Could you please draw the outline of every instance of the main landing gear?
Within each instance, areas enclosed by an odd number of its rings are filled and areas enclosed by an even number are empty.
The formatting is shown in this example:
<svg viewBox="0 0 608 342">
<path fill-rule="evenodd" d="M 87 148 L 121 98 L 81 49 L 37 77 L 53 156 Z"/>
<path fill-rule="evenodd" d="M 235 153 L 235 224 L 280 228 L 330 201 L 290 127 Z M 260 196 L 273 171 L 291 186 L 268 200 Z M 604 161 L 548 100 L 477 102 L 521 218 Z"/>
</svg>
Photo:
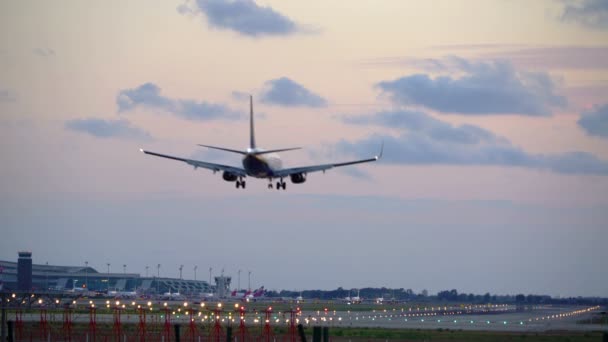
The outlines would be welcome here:
<svg viewBox="0 0 608 342">
<path fill-rule="evenodd" d="M 284 190 L 286 190 L 286 183 L 281 179 L 276 184 L 276 188 L 277 190 L 281 190 L 281 188 Z M 273 188 L 272 179 L 269 179 L 268 189 L 272 189 Z"/>
<path fill-rule="evenodd" d="M 245 190 L 246 184 L 245 180 L 242 179 L 242 177 L 238 177 L 240 178 L 236 181 L 236 185 L 235 183 L 237 189 L 241 187 Z"/>
</svg>

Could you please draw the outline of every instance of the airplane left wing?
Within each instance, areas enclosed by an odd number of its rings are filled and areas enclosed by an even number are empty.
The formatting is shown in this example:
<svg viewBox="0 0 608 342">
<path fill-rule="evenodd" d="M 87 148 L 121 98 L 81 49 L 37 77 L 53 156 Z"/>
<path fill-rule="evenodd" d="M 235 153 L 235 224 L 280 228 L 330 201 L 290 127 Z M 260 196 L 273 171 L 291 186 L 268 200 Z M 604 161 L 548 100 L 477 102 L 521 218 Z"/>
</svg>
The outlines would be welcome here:
<svg viewBox="0 0 608 342">
<path fill-rule="evenodd" d="M 372 162 L 379 160 L 382 156 L 383 152 L 383 145 L 380 150 L 380 154 L 371 158 L 339 163 L 325 164 L 308 166 L 291 168 L 283 169 L 274 171 L 273 174 L 275 178 L 283 177 L 287 177 L 294 174 L 303 174 L 320 171 L 325 171 L 333 168 L 363 163 Z"/>
<path fill-rule="evenodd" d="M 140 151 L 146 154 L 169 159 L 180 161 L 184 162 L 197 168 L 198 167 L 208 169 L 214 171 L 226 171 L 238 176 L 246 177 L 247 175 L 244 169 L 232 166 L 224 165 L 195 160 L 182 158 L 153 152 L 140 149 Z"/>
</svg>

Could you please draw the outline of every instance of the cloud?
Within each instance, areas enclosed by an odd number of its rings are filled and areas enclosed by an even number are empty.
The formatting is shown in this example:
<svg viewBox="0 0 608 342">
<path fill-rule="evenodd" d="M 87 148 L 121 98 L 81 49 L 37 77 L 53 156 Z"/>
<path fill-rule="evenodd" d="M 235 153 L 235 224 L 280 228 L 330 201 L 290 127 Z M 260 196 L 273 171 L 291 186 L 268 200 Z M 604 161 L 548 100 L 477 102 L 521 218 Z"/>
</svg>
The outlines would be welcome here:
<svg viewBox="0 0 608 342">
<path fill-rule="evenodd" d="M 485 61 L 496 61 L 507 60 L 518 68 L 529 69 L 540 69 L 544 70 L 551 69 L 603 69 L 608 68 L 608 45 L 594 45 L 540 46 L 520 44 L 460 44 L 458 45 L 446 45 L 436 46 L 432 48 L 450 52 L 459 53 L 463 51 L 475 53 L 475 57 L 470 60 Z M 460 70 L 456 63 L 449 62 L 459 59 L 455 57 L 447 57 L 443 59 L 404 57 L 398 56 L 394 57 L 383 57 L 360 60 L 359 64 L 365 66 L 411 67 L 436 72 L 452 72 Z"/>
<path fill-rule="evenodd" d="M 209 26 L 215 28 L 232 30 L 240 34 L 251 37 L 275 35 L 287 35 L 295 33 L 299 30 L 298 25 L 288 17 L 276 11 L 269 6 L 259 6 L 252 0 L 197 0 L 192 4 L 187 2 L 177 7 L 178 12 L 183 15 L 190 14 L 196 15 L 201 12 L 206 16 Z"/>
<path fill-rule="evenodd" d="M 160 95 L 160 88 L 156 85 L 152 83 L 145 83 L 136 88 L 121 90 L 116 98 L 119 112 L 124 112 L 132 110 L 139 106 L 153 109 L 162 110 L 188 120 L 202 120 L 225 119 L 239 119 L 242 115 L 229 109 L 223 105 L 197 101 L 188 99 L 174 99 Z"/>
<path fill-rule="evenodd" d="M 562 107 L 566 105 L 565 97 L 555 94 L 555 83 L 547 73 L 517 71 L 508 61 L 472 62 L 456 57 L 451 57 L 444 60 L 427 60 L 435 70 L 453 70 L 464 74 L 458 78 L 450 76 L 440 76 L 433 79 L 427 74 L 418 74 L 402 77 L 394 80 L 379 82 L 376 86 L 395 103 L 405 105 L 417 105 L 422 106 L 445 113 L 457 113 L 469 115 L 516 114 L 535 116 L 545 116 L 551 114 L 551 107 Z"/>
<path fill-rule="evenodd" d="M 576 1 L 567 1 L 567 5 L 565 6 L 560 18 L 562 21 L 574 23 L 590 29 L 604 30 L 608 30 L 608 1 L 604 0 L 580 0 Z"/>
<path fill-rule="evenodd" d="M 577 69 L 603 69 L 608 68 L 608 46 L 556 46 L 534 47 L 522 48 L 510 51 L 502 51 L 483 54 L 481 56 L 487 58 L 504 58 L 509 60 L 515 65 L 526 68 Z"/>
<path fill-rule="evenodd" d="M 55 51 L 53 49 L 47 48 L 41 48 L 40 47 L 32 49 L 32 52 L 36 55 L 37 55 L 41 57 L 48 57 L 53 56 L 55 55 Z"/>
<path fill-rule="evenodd" d="M 9 89 L 0 89 L 0 103 L 5 102 L 14 102 L 17 100 L 17 96 L 15 92 Z"/>
<path fill-rule="evenodd" d="M 292 80 L 286 77 L 283 77 L 265 82 L 265 88 L 261 94 L 261 99 L 263 103 L 273 104 L 290 107 L 300 106 L 307 107 L 323 107 L 327 106 L 327 101 L 320 96 L 314 93 Z"/>
<path fill-rule="evenodd" d="M 78 119 L 70 120 L 65 123 L 65 127 L 70 130 L 78 132 L 86 133 L 99 138 L 118 138 L 130 140 L 141 140 L 145 141 L 152 140 L 152 136 L 147 132 L 133 125 L 128 121 L 123 119 L 115 120 L 107 120 L 96 118 L 88 118 L 84 119 Z"/>
<path fill-rule="evenodd" d="M 590 135 L 608 139 L 608 104 L 606 104 L 601 106 L 597 106 L 591 111 L 582 114 L 580 118 L 577 122 L 578 124 L 586 133 Z"/>
<path fill-rule="evenodd" d="M 380 140 L 385 142 L 384 160 L 388 163 L 418 165 L 478 165 L 513 166 L 537 169 L 545 169 L 564 174 L 585 174 L 608 175 L 608 161 L 601 160 L 591 154 L 578 151 L 551 155 L 531 154 L 514 145 L 508 140 L 480 127 L 466 124 L 457 126 L 434 118 L 421 111 L 395 111 L 381 112 L 370 115 L 354 117 L 342 117 L 343 121 L 350 124 L 375 125 L 397 129 L 400 134 L 396 136 L 386 135 L 377 135 L 355 142 L 341 141 L 336 148 L 345 153 L 366 155 L 376 153 Z"/>
</svg>

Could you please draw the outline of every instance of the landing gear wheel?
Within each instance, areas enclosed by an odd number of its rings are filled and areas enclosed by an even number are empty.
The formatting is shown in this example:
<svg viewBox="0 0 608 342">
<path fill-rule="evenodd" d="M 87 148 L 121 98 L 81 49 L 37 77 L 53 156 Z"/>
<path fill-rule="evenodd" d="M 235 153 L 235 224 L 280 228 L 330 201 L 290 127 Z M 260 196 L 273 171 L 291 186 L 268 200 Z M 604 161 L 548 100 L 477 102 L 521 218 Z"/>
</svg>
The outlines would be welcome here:
<svg viewBox="0 0 608 342">
<path fill-rule="evenodd" d="M 242 188 L 245 189 L 246 187 L 246 183 L 247 182 L 243 181 L 241 183 Z"/>
<path fill-rule="evenodd" d="M 282 183 L 278 182 L 276 184 L 276 188 L 277 190 L 281 190 L 282 185 L 280 184 Z"/>
<path fill-rule="evenodd" d="M 240 182 L 238 181 L 235 182 L 235 186 L 238 190 L 240 186 Z"/>
<path fill-rule="evenodd" d="M 286 190 L 286 182 L 283 182 L 282 185 L 283 190 Z"/>
<path fill-rule="evenodd" d="M 268 184 L 268 189 L 272 189 L 273 188 L 273 184 L 271 183 Z"/>
</svg>

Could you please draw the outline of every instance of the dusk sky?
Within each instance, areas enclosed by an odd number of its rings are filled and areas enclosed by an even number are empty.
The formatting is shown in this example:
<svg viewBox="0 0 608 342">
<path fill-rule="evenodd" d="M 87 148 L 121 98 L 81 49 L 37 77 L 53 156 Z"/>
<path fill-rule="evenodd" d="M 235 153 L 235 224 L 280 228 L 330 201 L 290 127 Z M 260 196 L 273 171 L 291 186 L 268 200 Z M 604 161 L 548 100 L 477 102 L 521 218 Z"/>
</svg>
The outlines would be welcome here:
<svg viewBox="0 0 608 342">
<path fill-rule="evenodd" d="M 177 277 L 182 263 L 185 277 L 191 278 L 196 264 L 199 279 L 208 279 L 208 267 L 236 278 L 237 270 L 252 270 L 252 286 L 292 290 L 372 287 L 410 288 L 417 292 L 456 289 L 460 292 L 568 296 L 608 296 L 608 24 L 608 0 L 233 1 L 209 0 L 169 1 L 1 1 L 0 6 L 0 222 L 0 260 L 16 261 L 18 250 L 32 250 L 35 264 L 90 265 L 103 272 L 110 262 L 113 270 L 143 273 L 161 263 L 161 276 Z M 199 143 L 244 150 L 248 144 L 248 94 L 253 94 L 258 146 L 269 149 L 303 146 L 302 150 L 281 153 L 284 166 L 291 167 L 372 157 L 384 141 L 384 157 L 379 162 L 309 174 L 306 184 L 288 184 L 286 191 L 268 190 L 266 180 L 249 179 L 245 191 L 221 179 L 221 174 L 142 154 L 138 148 L 240 167 L 240 156 L 198 147 Z"/>
</svg>

